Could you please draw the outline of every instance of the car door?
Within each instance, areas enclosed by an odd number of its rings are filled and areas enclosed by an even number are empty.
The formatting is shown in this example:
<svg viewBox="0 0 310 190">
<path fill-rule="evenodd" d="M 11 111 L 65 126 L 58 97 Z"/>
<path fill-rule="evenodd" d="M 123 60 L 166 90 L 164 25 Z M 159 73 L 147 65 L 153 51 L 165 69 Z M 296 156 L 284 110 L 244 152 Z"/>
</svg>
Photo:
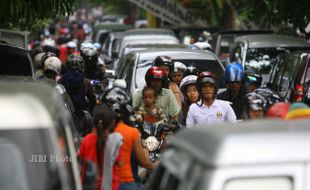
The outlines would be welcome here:
<svg viewBox="0 0 310 190">
<path fill-rule="evenodd" d="M 135 59 L 136 56 L 133 54 L 127 54 L 125 58 L 123 64 L 122 62 L 122 67 L 119 74 L 118 79 L 123 79 L 125 80 L 127 84 L 127 87 L 128 93 L 131 88 L 132 84 L 132 79 L 134 67 Z"/>
</svg>

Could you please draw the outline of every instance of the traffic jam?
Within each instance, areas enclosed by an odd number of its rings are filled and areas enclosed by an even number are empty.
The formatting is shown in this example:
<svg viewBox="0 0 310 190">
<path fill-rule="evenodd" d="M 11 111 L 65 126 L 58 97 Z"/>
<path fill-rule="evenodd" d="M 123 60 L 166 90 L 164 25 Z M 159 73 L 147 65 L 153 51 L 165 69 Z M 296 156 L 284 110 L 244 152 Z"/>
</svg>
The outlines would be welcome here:
<svg viewBox="0 0 310 190">
<path fill-rule="evenodd" d="M 310 76 L 310 25 L 309 12 L 303 9 L 299 13 L 302 17 L 294 13 L 288 20 L 282 13 L 285 6 L 258 1 L 245 3 L 241 0 L 234 2 L 226 1 L 218 2 L 183 0 L 154 1 L 150 0 L 107 1 L 85 0 L 70 0 L 63 2 L 55 0 L 29 2 L 25 0 L 15 3 L 5 0 L 6 13 L 11 19 L 6 20 L 1 12 L 0 37 L 0 149 L 0 189 L 7 190 L 49 189 L 54 190 L 240 190 L 309 190 L 310 184 Z M 265 6 L 266 13 L 256 12 L 255 6 Z M 277 15 L 271 15 L 270 22 L 264 22 L 268 11 Z M 305 19 L 305 27 L 296 24 L 299 18 Z M 50 5 L 50 9 L 40 9 L 44 4 Z M 248 15 L 241 11 L 243 7 L 248 9 Z"/>
</svg>

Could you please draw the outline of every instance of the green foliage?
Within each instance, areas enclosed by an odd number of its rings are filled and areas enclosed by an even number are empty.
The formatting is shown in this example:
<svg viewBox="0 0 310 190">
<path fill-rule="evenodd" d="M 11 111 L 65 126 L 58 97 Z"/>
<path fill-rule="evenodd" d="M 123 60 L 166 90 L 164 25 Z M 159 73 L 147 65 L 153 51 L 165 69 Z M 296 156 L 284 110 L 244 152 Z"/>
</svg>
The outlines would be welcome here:
<svg viewBox="0 0 310 190">
<path fill-rule="evenodd" d="M 69 14 L 73 11 L 73 7 L 75 0 L 1 0 L 0 13 L 0 28 L 19 28 L 23 30 L 32 30 L 41 26 L 49 23 L 50 19 L 54 19 L 58 16 Z"/>
</svg>

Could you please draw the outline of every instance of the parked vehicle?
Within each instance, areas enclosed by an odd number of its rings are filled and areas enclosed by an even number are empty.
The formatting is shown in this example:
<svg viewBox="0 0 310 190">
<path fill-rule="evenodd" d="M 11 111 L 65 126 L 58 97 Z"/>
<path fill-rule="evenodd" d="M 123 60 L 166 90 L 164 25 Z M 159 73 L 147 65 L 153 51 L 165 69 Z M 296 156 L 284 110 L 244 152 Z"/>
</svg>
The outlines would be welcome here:
<svg viewBox="0 0 310 190">
<path fill-rule="evenodd" d="M 111 32 L 108 36 L 106 40 L 104 42 L 102 46 L 102 55 L 103 59 L 106 64 L 109 63 L 113 63 L 114 60 L 118 58 L 118 54 L 117 50 L 118 50 L 117 44 L 118 44 L 116 41 L 121 39 L 123 35 L 123 32 Z"/>
<path fill-rule="evenodd" d="M 5 43 L 0 42 L 0 75 L 21 76 L 29 76 L 34 78 L 35 77 L 34 70 L 34 65 L 30 56 L 27 50 L 23 48 L 12 45 Z"/>
<path fill-rule="evenodd" d="M 183 48 L 161 48 L 155 49 L 149 49 L 133 51 L 129 53 L 123 58 L 120 66 L 120 70 L 117 72 L 117 78 L 126 80 L 127 85 L 127 89 L 129 93 L 133 95 L 137 90 L 142 89 L 145 85 L 145 74 L 148 69 L 153 65 L 153 60 L 158 56 L 163 55 L 170 56 L 173 60 L 182 62 L 184 64 L 189 67 L 190 66 L 196 67 L 200 71 L 210 71 L 214 73 L 218 76 L 219 80 L 219 88 L 225 88 L 224 75 L 224 67 L 218 59 L 212 52 L 201 50 L 195 50 Z"/>
<path fill-rule="evenodd" d="M 15 81 L 5 81 L 1 80 L 0 98 L 1 112 L 0 130 L 1 147 L 6 154 L 2 154 L 1 163 L 2 168 L 0 173 L 2 177 L 1 181 L 6 183 L 1 183 L 3 189 L 46 189 L 47 186 L 51 189 L 81 189 L 77 163 L 73 137 L 70 125 L 74 125 L 72 119 L 65 109 L 61 98 L 57 94 L 54 89 L 46 85 L 30 81 L 23 80 Z"/>
<path fill-rule="evenodd" d="M 227 64 L 228 61 L 230 56 L 230 52 L 231 52 L 234 41 L 237 37 L 244 35 L 263 34 L 271 34 L 274 32 L 270 30 L 221 30 L 213 35 L 213 43 L 211 44 L 213 48 L 214 53 L 218 56 L 223 63 L 223 64 Z"/>
<path fill-rule="evenodd" d="M 308 150 L 310 146 L 310 131 L 309 120 L 281 121 L 283 120 L 256 120 L 237 124 L 228 123 L 217 125 L 210 127 L 201 126 L 193 129 L 187 129 L 178 133 L 172 141 L 163 155 L 159 166 L 155 172 L 149 184 L 145 189 L 152 190 L 179 190 L 183 189 L 190 190 L 225 190 L 256 189 L 273 190 L 277 189 L 296 190 L 308 190 L 310 180 L 309 173 L 310 154 Z"/>
<path fill-rule="evenodd" d="M 181 43 L 179 41 L 172 30 L 166 29 L 132 29 L 134 30 L 129 30 L 125 32 L 123 37 L 121 41 L 120 50 L 119 48 L 119 53 L 123 51 L 123 47 L 124 49 L 127 45 L 138 44 L 177 44 Z"/>
<path fill-rule="evenodd" d="M 279 54 L 288 53 L 299 50 L 310 50 L 310 44 L 304 39 L 293 37 L 277 35 L 261 34 L 259 35 L 247 35 L 236 38 L 230 55 L 230 61 L 232 62 L 236 61 L 241 62 L 244 67 L 250 67 L 256 71 L 257 73 L 262 74 L 263 80 L 263 84 L 268 82 L 271 68 L 272 68 L 271 61 L 276 58 Z"/>
<path fill-rule="evenodd" d="M 270 80 L 267 86 L 280 94 L 282 98 L 287 100 L 291 102 L 302 102 L 306 103 L 310 106 L 310 51 L 298 51 L 285 55 L 279 56 L 275 63 L 271 73 Z"/>
</svg>

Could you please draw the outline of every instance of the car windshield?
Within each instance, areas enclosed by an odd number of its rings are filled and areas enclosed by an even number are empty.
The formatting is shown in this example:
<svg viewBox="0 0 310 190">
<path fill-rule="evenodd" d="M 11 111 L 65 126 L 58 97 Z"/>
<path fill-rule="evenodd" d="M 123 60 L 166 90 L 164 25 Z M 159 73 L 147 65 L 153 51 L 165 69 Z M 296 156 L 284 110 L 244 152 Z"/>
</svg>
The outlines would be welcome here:
<svg viewBox="0 0 310 190">
<path fill-rule="evenodd" d="M 217 75 L 219 78 L 219 85 L 220 89 L 225 87 L 224 76 L 224 72 L 222 67 L 221 67 L 219 62 L 215 60 L 207 60 L 191 59 L 193 60 L 187 59 L 189 60 L 183 59 L 174 59 L 175 61 L 179 61 L 183 63 L 188 67 L 191 66 L 195 67 L 200 71 L 210 71 Z M 148 69 L 152 66 L 153 62 L 153 60 L 140 60 L 137 67 L 135 79 L 135 89 L 142 89 L 145 85 L 145 74 Z"/>
<path fill-rule="evenodd" d="M 26 55 L 23 55 L 11 52 L 5 51 L 1 51 L 0 54 L 0 75 L 9 75 L 28 76 L 32 76 L 31 63 L 29 59 L 28 59 Z"/>
<path fill-rule="evenodd" d="M 57 165 L 57 160 L 50 160 L 52 156 L 57 156 L 53 150 L 48 129 L 29 129 L 27 130 L 0 130 L 0 151 L 6 153 L 0 156 L 0 164 L 1 168 L 0 172 L 1 178 L 1 189 L 20 189 L 16 187 L 23 187 L 23 189 L 50 189 L 59 188 L 60 180 Z M 11 151 L 5 151 L 9 149 Z M 7 156 L 11 155 L 11 157 Z"/>
<path fill-rule="evenodd" d="M 246 57 L 245 65 L 246 67 L 250 67 L 256 71 L 258 73 L 262 74 L 266 74 L 270 73 L 271 67 L 272 69 L 271 61 L 277 57 L 279 55 L 284 53 L 288 53 L 299 50 L 306 49 L 304 48 L 300 48 L 296 47 L 292 48 L 288 47 L 285 48 L 281 47 L 282 48 L 277 47 L 279 48 L 249 48 L 247 52 Z"/>
</svg>

